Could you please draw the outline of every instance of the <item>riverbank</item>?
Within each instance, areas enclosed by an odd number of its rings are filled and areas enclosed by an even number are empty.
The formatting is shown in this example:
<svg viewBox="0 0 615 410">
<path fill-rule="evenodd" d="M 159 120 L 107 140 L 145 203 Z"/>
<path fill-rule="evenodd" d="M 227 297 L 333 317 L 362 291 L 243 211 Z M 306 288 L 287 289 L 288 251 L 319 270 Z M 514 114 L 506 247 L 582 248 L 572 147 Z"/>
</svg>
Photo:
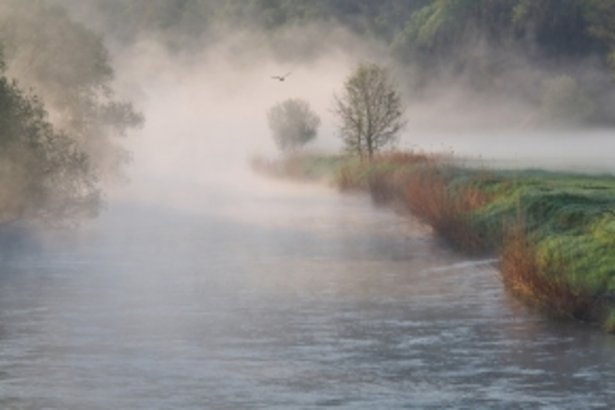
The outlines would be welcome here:
<svg viewBox="0 0 615 410">
<path fill-rule="evenodd" d="M 451 157 L 402 152 L 379 156 L 371 162 L 337 156 L 306 155 L 292 157 L 278 162 L 254 161 L 255 169 L 274 175 L 307 180 L 329 180 L 341 190 L 358 190 L 368 192 L 375 202 L 391 205 L 410 212 L 429 225 L 454 248 L 470 254 L 496 254 L 500 259 L 500 270 L 507 289 L 528 302 L 554 315 L 599 323 L 606 331 L 615 332 L 615 177 L 608 175 L 597 176 L 533 170 L 488 170 L 460 164 Z"/>
</svg>

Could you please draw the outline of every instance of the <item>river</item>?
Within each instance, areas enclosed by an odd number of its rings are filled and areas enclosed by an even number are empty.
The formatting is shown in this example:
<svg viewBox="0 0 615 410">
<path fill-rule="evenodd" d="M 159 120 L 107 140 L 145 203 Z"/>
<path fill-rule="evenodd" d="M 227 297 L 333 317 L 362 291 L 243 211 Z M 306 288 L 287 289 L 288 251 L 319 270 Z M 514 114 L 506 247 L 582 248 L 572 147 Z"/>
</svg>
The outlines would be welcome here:
<svg viewBox="0 0 615 410">
<path fill-rule="evenodd" d="M 211 206 L 166 206 L 146 201 L 112 201 L 105 213 L 93 224 L 76 231 L 52 233 L 5 254 L 0 267 L 0 409 L 304 409 L 330 407 L 353 409 L 396 408 L 612 408 L 615 404 L 615 338 L 582 323 L 556 321 L 524 307 L 505 293 L 492 260 L 469 260 L 447 249 L 416 221 L 383 208 L 374 207 L 365 196 L 343 195 L 324 188 L 271 182 L 267 189 L 202 195 Z"/>
</svg>

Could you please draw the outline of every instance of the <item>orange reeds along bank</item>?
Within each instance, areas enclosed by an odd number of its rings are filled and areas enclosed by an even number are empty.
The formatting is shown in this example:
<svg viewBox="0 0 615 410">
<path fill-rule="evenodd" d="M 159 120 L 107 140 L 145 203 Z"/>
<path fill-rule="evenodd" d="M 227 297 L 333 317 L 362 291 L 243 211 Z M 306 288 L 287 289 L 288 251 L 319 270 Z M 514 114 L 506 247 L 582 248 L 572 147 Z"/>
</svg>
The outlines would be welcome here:
<svg viewBox="0 0 615 410">
<path fill-rule="evenodd" d="M 562 274 L 566 270 L 565 259 L 561 256 L 556 256 L 544 261 L 539 258 L 537 248 L 528 237 L 524 222 L 520 217 L 515 223 L 507 229 L 506 238 L 502 247 L 500 268 L 503 281 L 510 291 L 533 304 L 545 309 L 551 313 L 560 316 L 583 320 L 599 320 L 605 313 L 605 307 L 598 299 L 582 289 L 573 286 L 570 281 L 565 280 Z"/>
</svg>

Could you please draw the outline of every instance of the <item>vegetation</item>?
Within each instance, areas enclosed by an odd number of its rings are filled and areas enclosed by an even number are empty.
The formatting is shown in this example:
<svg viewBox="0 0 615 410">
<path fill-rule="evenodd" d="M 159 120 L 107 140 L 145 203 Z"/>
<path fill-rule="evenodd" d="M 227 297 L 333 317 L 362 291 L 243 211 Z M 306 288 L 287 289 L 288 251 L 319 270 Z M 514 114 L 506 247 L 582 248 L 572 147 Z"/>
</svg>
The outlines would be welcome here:
<svg viewBox="0 0 615 410">
<path fill-rule="evenodd" d="M 360 43 L 379 44 L 382 51 L 387 51 L 396 71 L 405 82 L 403 92 L 417 99 L 429 96 L 451 85 L 462 88 L 473 101 L 491 104 L 496 99 L 506 95 L 506 101 L 530 107 L 545 114 L 544 118 L 534 118 L 537 125 L 547 123 L 554 117 L 550 111 L 541 109 L 544 100 L 553 98 L 552 88 L 541 84 L 566 75 L 573 80 L 579 93 L 589 99 L 589 110 L 567 122 L 613 126 L 615 122 L 615 88 L 611 80 L 615 72 L 615 7 L 612 0 L 357 0 L 314 0 L 307 2 L 299 0 L 126 0 L 108 1 L 46 0 L 81 11 L 86 16 L 95 14 L 99 17 L 91 23 L 120 43 L 144 37 L 157 39 L 176 52 L 191 52 L 241 28 L 255 34 L 261 43 L 276 44 L 272 49 L 280 59 L 293 60 L 309 59 L 319 52 L 328 51 L 322 44 L 330 44 L 340 26 L 355 34 Z M 526 122 L 527 112 L 509 120 L 516 125 Z M 311 28 L 309 36 L 291 34 L 304 27 Z"/>
<path fill-rule="evenodd" d="M 86 154 L 79 150 L 75 142 L 65 135 L 54 130 L 40 101 L 35 97 L 28 96 L 2 74 L 0 81 L 0 184 L 0 227 L 23 220 L 34 220 L 55 223 L 71 222 L 79 217 L 95 214 L 100 206 L 100 194 Z"/>
<path fill-rule="evenodd" d="M 1 71 L 0 76 L 0 227 L 4 233 L 10 224 L 25 222 L 42 222 L 55 225 L 76 224 L 81 218 L 96 215 L 102 203 L 101 182 L 120 175 L 123 164 L 129 160 L 129 154 L 114 141 L 115 137 L 124 135 L 130 129 L 140 125 L 144 118 L 132 108 L 130 103 L 116 100 L 112 86 L 114 74 L 108 53 L 100 37 L 72 19 L 65 10 L 46 1 L 24 2 L 16 0 L 0 1 Z"/>
<path fill-rule="evenodd" d="M 288 99 L 272 107 L 268 113 L 268 122 L 275 142 L 278 148 L 283 152 L 287 153 L 292 152 L 302 147 L 316 137 L 318 127 L 320 124 L 320 119 L 311 109 L 309 105 L 306 101 L 299 99 Z"/>
<path fill-rule="evenodd" d="M 367 156 L 371 160 L 375 153 L 385 147 L 394 145 L 399 132 L 404 126 L 402 103 L 400 96 L 393 86 L 386 70 L 378 65 L 365 63 L 360 65 L 345 83 L 343 94 L 335 97 L 335 111 L 340 121 L 340 133 L 348 152 L 354 153 L 361 157 Z"/>
<path fill-rule="evenodd" d="M 41 99 L 49 113 L 49 119 L 59 131 L 68 135 L 89 158 L 91 165 L 102 179 L 116 178 L 130 158 L 129 154 L 117 143 L 116 138 L 124 135 L 127 131 L 140 125 L 143 120 L 142 115 L 136 112 L 130 103 L 115 98 L 112 86 L 114 73 L 107 50 L 99 36 L 73 20 L 63 8 L 49 5 L 43 1 L 3 0 L 0 5 L 0 36 L 6 60 L 7 75 L 34 92 Z"/>
<path fill-rule="evenodd" d="M 611 176 L 589 176 L 532 170 L 522 171 L 506 171 L 474 169 L 457 165 L 453 158 L 412 153 L 396 153 L 376 156 L 372 162 L 340 157 L 305 157 L 293 160 L 295 165 L 278 166 L 278 170 L 293 169 L 296 176 L 303 170 L 320 169 L 316 176 L 328 173 L 342 190 L 358 189 L 368 191 L 378 203 L 394 203 L 397 208 L 407 209 L 430 226 L 454 247 L 462 251 L 476 254 L 493 253 L 500 255 L 502 278 L 508 289 L 549 312 L 562 316 L 600 322 L 606 330 L 614 331 L 615 299 L 615 178 Z"/>
</svg>

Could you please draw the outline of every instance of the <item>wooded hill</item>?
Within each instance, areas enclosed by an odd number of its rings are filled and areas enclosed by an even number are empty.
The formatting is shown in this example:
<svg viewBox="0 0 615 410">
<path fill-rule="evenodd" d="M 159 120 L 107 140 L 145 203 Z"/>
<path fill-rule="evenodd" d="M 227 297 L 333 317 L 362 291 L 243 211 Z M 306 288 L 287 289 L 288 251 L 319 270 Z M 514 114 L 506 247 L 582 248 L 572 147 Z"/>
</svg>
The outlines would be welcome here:
<svg viewBox="0 0 615 410">
<path fill-rule="evenodd" d="M 177 53 L 189 52 L 215 44 L 226 35 L 246 30 L 256 32 L 267 40 L 275 42 L 281 59 L 296 60 L 314 58 L 314 50 L 332 42 L 332 28 L 342 28 L 354 34 L 360 43 L 378 43 L 395 66 L 408 94 L 417 98 L 428 97 L 433 86 L 440 88 L 455 85 L 490 104 L 504 98 L 530 105 L 539 111 L 533 122 L 559 122 L 577 124 L 612 125 L 615 121 L 615 93 L 613 86 L 615 71 L 615 0 L 312 0 L 308 2 L 300 0 L 118 0 L 113 2 L 93 0 L 86 3 L 74 0 L 48 0 L 69 7 L 110 38 L 125 44 L 143 37 L 153 38 Z M 284 38 L 285 34 L 296 35 L 295 30 L 316 25 L 320 29 L 309 31 L 309 41 Z M 283 38 L 291 44 L 285 49 Z"/>
</svg>

